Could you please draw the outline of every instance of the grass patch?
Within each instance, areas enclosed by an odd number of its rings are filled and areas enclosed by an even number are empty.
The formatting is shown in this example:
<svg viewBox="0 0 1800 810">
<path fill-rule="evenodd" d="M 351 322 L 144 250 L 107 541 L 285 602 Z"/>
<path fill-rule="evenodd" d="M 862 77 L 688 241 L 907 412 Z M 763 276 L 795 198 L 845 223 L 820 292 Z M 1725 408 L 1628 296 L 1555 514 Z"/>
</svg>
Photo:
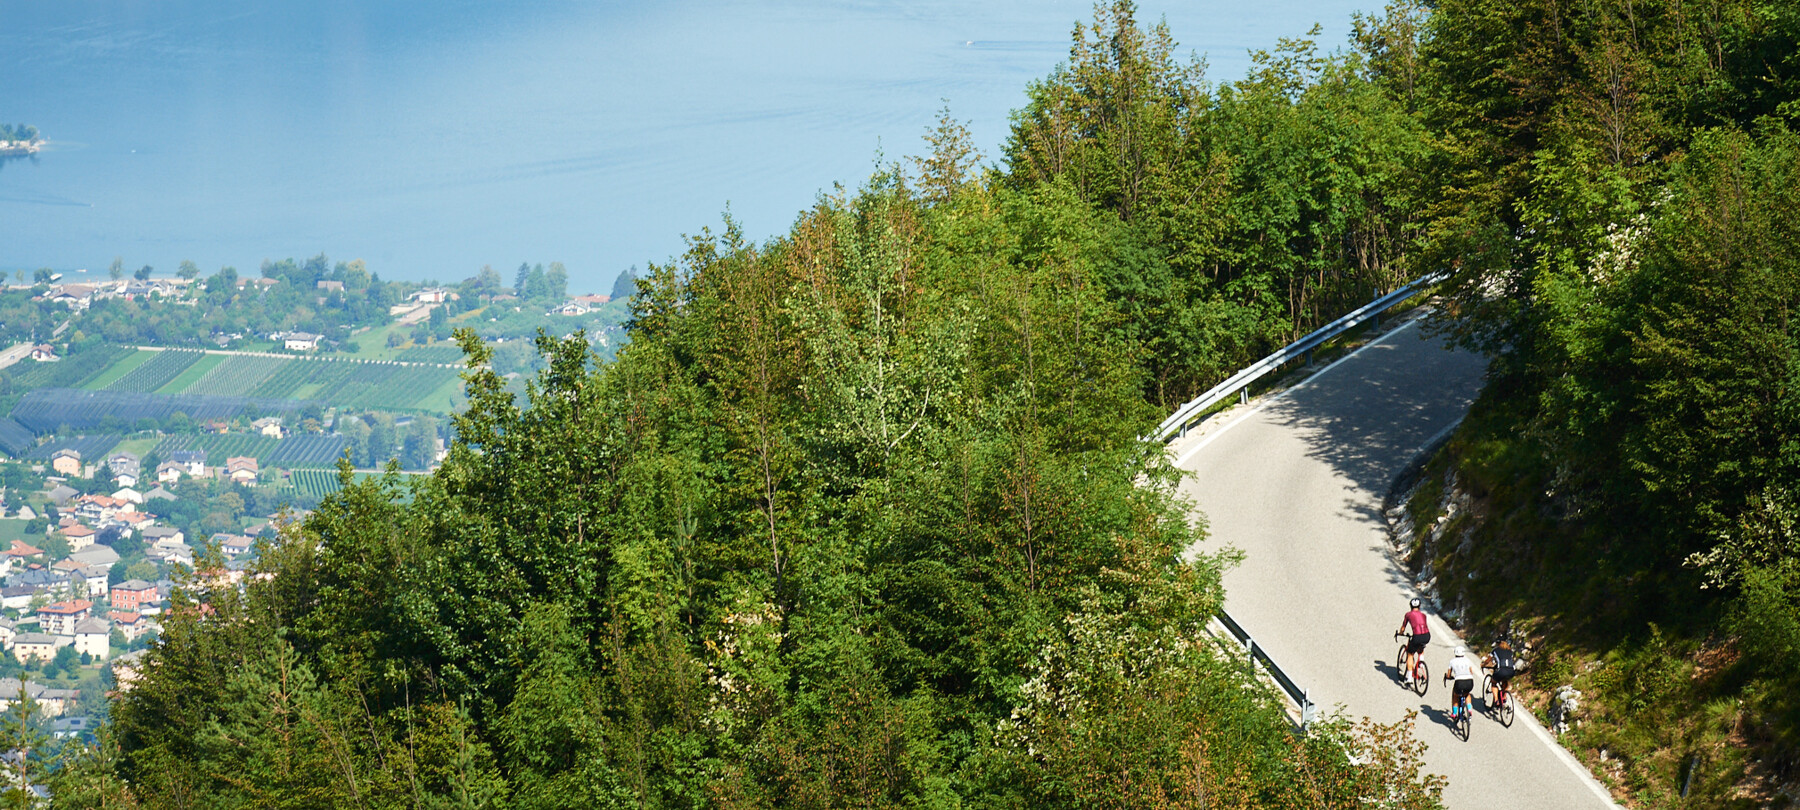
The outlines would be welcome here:
<svg viewBox="0 0 1800 810">
<path fill-rule="evenodd" d="M 464 382 L 460 379 L 446 381 L 416 402 L 413 408 L 443 413 L 452 413 L 466 405 Z"/>
<path fill-rule="evenodd" d="M 207 354 L 165 385 L 157 389 L 157 393 L 174 394 L 183 393 L 187 387 L 191 386 L 227 359 L 228 355 Z"/>
<path fill-rule="evenodd" d="M 89 390 L 98 390 L 103 389 L 159 354 L 160 352 L 140 350 L 133 352 L 107 367 L 104 371 L 86 383 L 83 387 Z"/>
<path fill-rule="evenodd" d="M 140 438 L 128 438 L 122 441 L 108 452 L 108 456 L 122 452 L 128 452 L 136 455 L 140 460 L 147 454 L 153 450 L 161 440 L 161 437 L 152 436 Z M 143 470 L 147 477 L 155 474 L 153 470 Z"/>
<path fill-rule="evenodd" d="M 30 521 L 15 519 L 0 519 L 0 544 L 10 545 L 12 540 L 17 540 L 29 543 L 31 539 L 41 540 L 43 537 L 28 538 L 25 525 Z"/>
<path fill-rule="evenodd" d="M 396 322 L 380 327 L 374 328 L 350 339 L 358 348 L 356 355 L 359 359 L 376 360 L 394 360 L 411 345 L 407 340 L 394 348 L 387 345 L 388 336 L 396 332 L 403 336 L 409 335 L 414 327 L 410 325 L 402 325 Z"/>
</svg>

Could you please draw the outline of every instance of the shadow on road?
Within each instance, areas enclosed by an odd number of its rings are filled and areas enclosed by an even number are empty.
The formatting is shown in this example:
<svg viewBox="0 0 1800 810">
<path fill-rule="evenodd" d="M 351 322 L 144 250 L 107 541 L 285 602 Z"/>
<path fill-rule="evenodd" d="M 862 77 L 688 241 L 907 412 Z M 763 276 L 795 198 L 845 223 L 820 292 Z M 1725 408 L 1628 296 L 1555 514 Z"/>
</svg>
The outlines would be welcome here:
<svg viewBox="0 0 1800 810">
<path fill-rule="evenodd" d="M 1439 725 L 1448 730 L 1454 731 L 1455 725 L 1449 713 L 1448 707 L 1440 709 L 1429 704 L 1420 704 L 1419 708 L 1421 715 L 1430 720 L 1434 724 Z"/>
<path fill-rule="evenodd" d="M 1373 662 L 1374 669 L 1382 674 L 1397 685 L 1402 685 L 1401 672 L 1398 665 L 1382 660 L 1378 659 Z"/>
<path fill-rule="evenodd" d="M 1268 404 L 1267 409 L 1273 420 L 1286 425 L 1306 444 L 1308 457 L 1321 461 L 1348 480 L 1358 493 L 1348 493 L 1337 509 L 1340 517 L 1383 524 L 1379 505 L 1397 476 L 1425 444 L 1461 416 L 1482 385 L 1487 360 L 1469 352 L 1447 351 L 1441 339 L 1427 335 L 1422 325 L 1414 325 L 1369 348 L 1331 373 Z M 1411 588 L 1411 576 L 1397 565 L 1389 564 L 1387 574 L 1391 582 L 1402 589 Z"/>
</svg>

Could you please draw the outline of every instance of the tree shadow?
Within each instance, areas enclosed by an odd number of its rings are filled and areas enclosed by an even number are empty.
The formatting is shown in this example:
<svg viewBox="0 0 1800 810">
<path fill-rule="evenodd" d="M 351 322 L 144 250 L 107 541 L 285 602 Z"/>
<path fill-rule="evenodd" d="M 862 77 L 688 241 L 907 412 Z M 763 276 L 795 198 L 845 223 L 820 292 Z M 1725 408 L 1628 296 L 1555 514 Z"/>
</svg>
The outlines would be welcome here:
<svg viewBox="0 0 1800 810">
<path fill-rule="evenodd" d="M 1286 426 L 1305 443 L 1307 456 L 1322 462 L 1349 481 L 1358 494 L 1348 494 L 1338 509 L 1338 516 L 1358 521 L 1384 522 L 1380 505 L 1398 477 L 1406 470 L 1419 451 L 1462 417 L 1484 383 L 1487 360 L 1478 354 L 1448 349 L 1445 342 L 1416 323 L 1370 347 L 1310 384 L 1298 386 L 1265 406 L 1273 420 Z M 1412 577 L 1390 558 L 1387 573 L 1392 585 L 1411 588 Z"/>
</svg>

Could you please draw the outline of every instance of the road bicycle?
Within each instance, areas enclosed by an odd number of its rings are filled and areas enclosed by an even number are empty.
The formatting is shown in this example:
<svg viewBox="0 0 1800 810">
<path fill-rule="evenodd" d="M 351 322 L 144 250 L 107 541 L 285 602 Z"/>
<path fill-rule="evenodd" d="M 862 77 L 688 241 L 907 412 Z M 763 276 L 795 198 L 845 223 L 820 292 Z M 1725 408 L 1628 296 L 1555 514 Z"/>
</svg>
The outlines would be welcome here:
<svg viewBox="0 0 1800 810">
<path fill-rule="evenodd" d="M 1417 664 L 1413 673 L 1413 680 L 1409 687 L 1421 697 L 1425 695 L 1429 687 L 1429 668 L 1425 660 L 1425 656 L 1422 652 L 1418 657 Z M 1395 661 L 1396 672 L 1400 674 L 1400 679 L 1403 687 L 1407 687 L 1405 676 L 1406 666 L 1410 636 L 1395 632 L 1394 637 L 1402 640 Z"/>
<path fill-rule="evenodd" d="M 1515 698 L 1511 695 L 1509 686 L 1503 685 L 1497 691 L 1497 699 L 1493 700 L 1488 708 L 1490 713 L 1504 726 L 1508 727 L 1512 724 L 1515 714 Z M 1491 675 L 1484 675 L 1482 687 L 1483 695 L 1496 694 L 1493 690 L 1494 682 Z"/>
<path fill-rule="evenodd" d="M 1469 739 L 1470 731 L 1470 717 L 1472 713 L 1471 699 L 1469 695 L 1463 695 L 1453 702 L 1450 711 L 1451 726 L 1453 733 L 1460 737 L 1465 742 Z"/>
</svg>

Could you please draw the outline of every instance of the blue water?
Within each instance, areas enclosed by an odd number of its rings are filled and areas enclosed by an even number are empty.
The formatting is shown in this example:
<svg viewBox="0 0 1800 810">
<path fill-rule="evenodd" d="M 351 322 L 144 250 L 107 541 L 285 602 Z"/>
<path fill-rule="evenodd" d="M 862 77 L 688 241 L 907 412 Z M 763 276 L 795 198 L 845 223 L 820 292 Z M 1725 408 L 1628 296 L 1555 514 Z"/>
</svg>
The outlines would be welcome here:
<svg viewBox="0 0 1800 810">
<path fill-rule="evenodd" d="M 225 264 L 251 271 L 264 259 L 327 254 L 338 260 L 360 257 L 385 278 L 459 280 L 490 263 L 508 279 L 520 261 L 566 263 L 573 291 L 607 291 L 620 270 L 680 253 L 683 235 L 717 223 L 726 207 L 754 239 L 777 234 L 833 182 L 854 186 L 871 173 L 879 153 L 892 160 L 921 151 L 921 137 L 946 102 L 993 160 L 1026 85 L 1066 59 L 1073 22 L 1092 17 L 1088 2 L 1005 0 L 977 3 L 841 0 L 815 3 L 682 0 L 644 5 L 523 0 L 511 4 L 406 0 L 368 5 L 328 0 L 115 0 L 0 0 L 0 120 L 37 125 L 53 143 L 39 157 L 0 164 L 0 269 L 104 270 L 114 257 L 167 272 L 189 258 L 208 273 Z M 1344 41 L 1351 11 L 1374 3 L 1201 0 L 1162 7 L 1145 2 L 1140 19 L 1165 18 L 1184 49 L 1207 55 L 1213 80 L 1238 79 L 1248 66 L 1246 52 L 1323 23 L 1330 48 Z"/>
</svg>

